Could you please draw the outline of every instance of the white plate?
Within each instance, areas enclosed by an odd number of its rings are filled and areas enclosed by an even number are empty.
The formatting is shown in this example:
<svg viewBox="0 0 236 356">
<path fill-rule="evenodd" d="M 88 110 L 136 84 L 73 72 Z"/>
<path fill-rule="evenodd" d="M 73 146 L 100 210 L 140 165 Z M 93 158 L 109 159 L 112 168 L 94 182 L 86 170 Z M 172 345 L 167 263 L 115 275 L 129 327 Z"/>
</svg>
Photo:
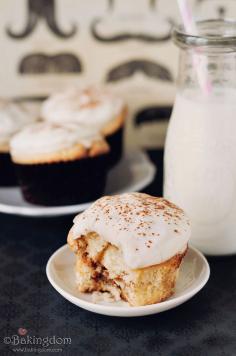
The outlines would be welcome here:
<svg viewBox="0 0 236 356">
<path fill-rule="evenodd" d="M 140 151 L 134 151 L 126 154 L 125 156 L 117 166 L 111 170 L 108 176 L 107 184 L 105 194 L 117 194 L 134 191 L 140 191 L 152 182 L 156 171 L 155 167 L 144 152 Z M 27 203 L 23 198 L 18 187 L 12 188 L 0 188 L 0 212 L 12 214 L 31 216 L 36 216 L 40 217 L 45 216 L 56 216 L 77 213 L 86 209 L 90 206 L 92 202 L 74 205 L 55 207 L 44 207 Z"/>
<path fill-rule="evenodd" d="M 121 302 L 106 303 L 104 302 L 94 303 L 91 294 L 81 293 L 77 291 L 75 283 L 75 271 L 74 273 L 75 255 L 66 244 L 56 251 L 50 258 L 47 264 L 46 271 L 48 279 L 52 285 L 65 299 L 78 306 L 87 310 L 100 314 L 123 317 L 130 317 L 141 316 L 159 313 L 175 307 L 185 302 L 192 297 L 203 288 L 209 278 L 210 270 L 208 263 L 204 256 L 196 249 L 190 246 L 182 264 L 174 295 L 166 301 L 152 305 L 137 307 L 130 307 L 127 303 Z"/>
</svg>

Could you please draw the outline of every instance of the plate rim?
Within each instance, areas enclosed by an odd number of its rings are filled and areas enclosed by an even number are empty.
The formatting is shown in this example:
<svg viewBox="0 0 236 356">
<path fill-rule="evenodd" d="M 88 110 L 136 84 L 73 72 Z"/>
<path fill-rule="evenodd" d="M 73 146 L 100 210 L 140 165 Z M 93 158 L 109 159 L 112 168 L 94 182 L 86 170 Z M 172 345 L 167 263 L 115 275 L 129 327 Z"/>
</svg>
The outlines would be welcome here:
<svg viewBox="0 0 236 356">
<path fill-rule="evenodd" d="M 86 310 L 99 314 L 112 316 L 125 317 L 135 317 L 159 313 L 176 307 L 179 305 L 184 303 L 195 295 L 205 286 L 208 281 L 210 277 L 210 267 L 208 262 L 206 258 L 201 251 L 191 245 L 190 244 L 188 248 L 194 252 L 197 257 L 201 259 L 204 263 L 204 267 L 202 272 L 204 273 L 201 279 L 197 285 L 189 291 L 183 295 L 169 299 L 163 302 L 144 306 L 133 307 L 129 306 L 122 306 L 122 307 L 110 305 L 103 305 L 84 300 L 79 297 L 76 297 L 67 292 L 56 283 L 51 275 L 51 270 L 53 261 L 60 252 L 64 250 L 69 249 L 69 245 L 65 244 L 55 251 L 50 257 L 47 263 L 46 268 L 46 274 L 49 281 L 53 288 L 63 297 L 68 301 Z M 73 300 L 79 300 L 80 305 L 76 304 Z"/>
<path fill-rule="evenodd" d="M 18 206 L 2 203 L 0 201 L 0 213 L 4 213 L 14 215 L 29 217 L 53 217 L 74 214 L 81 212 L 88 208 L 93 202 L 93 201 L 80 204 L 51 207 L 43 207 L 35 205 L 29 206 Z M 136 150 L 131 150 L 125 153 L 124 156 L 134 155 L 138 155 L 143 158 L 141 159 L 146 161 L 146 165 L 148 166 L 148 174 L 141 182 L 137 182 L 131 189 L 124 190 L 127 192 L 135 191 L 139 191 L 143 189 L 152 182 L 156 173 L 157 169 L 144 150 L 140 149 L 134 149 Z M 114 194 L 119 194 L 119 190 L 115 191 L 114 190 Z M 12 189 L 8 187 L 7 189 Z M 4 187 L 1 188 L 4 189 Z"/>
</svg>

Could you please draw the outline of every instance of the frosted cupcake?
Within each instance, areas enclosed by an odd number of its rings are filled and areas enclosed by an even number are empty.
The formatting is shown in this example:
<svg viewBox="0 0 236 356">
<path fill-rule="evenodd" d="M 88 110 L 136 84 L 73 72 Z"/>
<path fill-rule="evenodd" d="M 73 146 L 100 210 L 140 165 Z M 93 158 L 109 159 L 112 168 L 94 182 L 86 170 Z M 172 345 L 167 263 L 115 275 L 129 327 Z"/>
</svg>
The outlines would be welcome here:
<svg viewBox="0 0 236 356">
<path fill-rule="evenodd" d="M 12 138 L 10 146 L 12 159 L 15 165 L 17 174 L 24 198 L 29 202 L 41 205 L 50 206 L 64 205 L 80 203 L 93 200 L 101 196 L 105 187 L 109 146 L 99 134 L 74 125 L 60 125 L 48 123 L 37 123 L 24 129 Z"/>
<path fill-rule="evenodd" d="M 174 293 L 177 278 L 180 265 L 186 253 L 190 236 L 190 228 L 189 221 L 182 209 L 162 198 L 157 198 L 141 193 L 131 193 L 120 195 L 103 197 L 95 202 L 91 207 L 75 218 L 73 226 L 68 235 L 68 244 L 76 255 L 76 264 L 75 268 L 78 288 L 80 292 L 97 292 L 109 293 L 114 300 L 124 299 L 132 306 L 138 306 L 157 303 L 165 300 Z"/>
<path fill-rule="evenodd" d="M 106 139 L 111 149 L 110 156 L 112 166 L 120 160 L 122 153 L 124 123 L 126 116 L 126 107 L 122 99 L 114 95 L 107 90 L 95 88 L 89 88 L 84 90 L 72 89 L 53 95 L 46 100 L 42 106 L 42 117 L 49 122 L 60 123 L 71 122 L 91 128 L 95 129 L 101 133 Z"/>
<path fill-rule="evenodd" d="M 19 104 L 11 102 L 6 100 L 0 99 L 0 167 L 1 171 L 0 178 L 0 186 L 12 186 L 17 184 L 17 182 L 13 164 L 12 163 L 9 152 L 9 143 L 11 138 L 19 131 L 28 124 L 32 122 L 36 118 L 30 114 L 32 114 L 24 104 Z"/>
</svg>

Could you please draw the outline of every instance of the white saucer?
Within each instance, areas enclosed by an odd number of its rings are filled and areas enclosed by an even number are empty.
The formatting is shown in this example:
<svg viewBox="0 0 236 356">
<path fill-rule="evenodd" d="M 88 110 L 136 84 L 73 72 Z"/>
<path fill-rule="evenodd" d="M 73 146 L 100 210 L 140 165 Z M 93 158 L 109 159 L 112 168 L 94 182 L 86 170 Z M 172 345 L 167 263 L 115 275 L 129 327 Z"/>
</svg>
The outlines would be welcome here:
<svg viewBox="0 0 236 356">
<path fill-rule="evenodd" d="M 91 295 L 78 292 L 75 285 L 75 271 L 74 273 L 75 255 L 66 244 L 56 251 L 50 258 L 47 264 L 46 271 L 48 279 L 52 285 L 65 299 L 78 306 L 87 310 L 100 314 L 112 316 L 129 317 L 141 316 L 159 313 L 175 307 L 185 302 L 202 289 L 209 279 L 210 269 L 207 261 L 200 251 L 190 246 L 181 267 L 175 293 L 169 300 L 156 304 L 138 307 L 130 307 L 127 303 L 119 302 L 108 303 L 104 302 L 94 303 Z"/>
<path fill-rule="evenodd" d="M 156 171 L 155 167 L 144 152 L 138 150 L 127 153 L 118 165 L 112 169 L 108 176 L 108 179 L 105 194 L 117 194 L 134 191 L 140 191 L 152 182 Z M 30 216 L 36 216 L 40 217 L 45 216 L 56 216 L 77 213 L 86 209 L 90 206 L 92 202 L 74 205 L 55 207 L 43 207 L 27 203 L 22 196 L 19 188 L 15 187 L 13 188 L 0 188 L 0 212 L 11 214 Z"/>
</svg>

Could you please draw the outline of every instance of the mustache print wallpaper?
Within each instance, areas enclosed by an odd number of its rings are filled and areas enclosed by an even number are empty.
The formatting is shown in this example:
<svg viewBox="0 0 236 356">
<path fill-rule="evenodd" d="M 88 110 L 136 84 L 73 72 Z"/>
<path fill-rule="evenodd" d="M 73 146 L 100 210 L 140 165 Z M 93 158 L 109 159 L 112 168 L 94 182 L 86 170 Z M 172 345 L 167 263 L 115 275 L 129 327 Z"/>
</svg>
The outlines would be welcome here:
<svg viewBox="0 0 236 356">
<path fill-rule="evenodd" d="M 56 10 L 55 5 L 56 0 L 28 0 L 27 5 L 27 18 L 26 24 L 23 30 L 17 33 L 13 32 L 9 26 L 6 30 L 9 36 L 16 39 L 22 39 L 30 35 L 35 29 L 40 19 L 44 20 L 49 28 L 53 33 L 59 37 L 64 38 L 68 38 L 74 35 L 76 31 L 76 27 L 77 26 L 73 25 L 71 30 L 67 33 L 61 30 L 57 22 L 55 11 Z"/>
<path fill-rule="evenodd" d="M 41 53 L 36 53 L 23 57 L 19 65 L 19 70 L 18 68 L 19 73 L 24 74 L 34 74 L 57 73 L 78 73 L 82 72 L 82 65 L 79 59 L 73 54 L 64 52 L 65 53 L 56 54 L 51 56 Z"/>
<path fill-rule="evenodd" d="M 135 40 L 150 43 L 156 43 L 168 41 L 171 36 L 171 30 L 175 21 L 167 16 L 158 16 L 156 11 L 157 5 L 157 0 L 146 0 L 143 4 L 142 8 L 145 12 L 145 16 L 139 17 L 138 22 L 135 16 L 135 9 L 131 8 L 131 12 L 124 6 L 124 2 L 117 0 L 111 0 L 108 2 L 110 11 L 100 17 L 95 18 L 92 22 L 91 27 L 91 32 L 95 39 L 102 42 L 112 43 L 122 41 Z"/>
<path fill-rule="evenodd" d="M 131 77 L 137 72 L 140 72 L 150 78 L 170 82 L 173 80 L 171 72 L 167 68 L 152 61 L 147 60 L 143 59 L 136 59 L 123 63 L 122 63 L 108 71 L 106 78 L 106 82 L 114 82 Z"/>
<path fill-rule="evenodd" d="M 132 138 L 128 140 L 130 144 L 147 143 L 150 147 L 163 145 L 163 138 L 158 142 L 156 132 L 160 132 L 158 125 L 168 122 L 165 116 L 170 111 L 174 100 L 175 90 L 174 82 L 177 70 L 178 49 L 171 43 L 171 32 L 174 25 L 180 22 L 178 13 L 177 2 L 172 0 L 63 0 L 1 0 L 0 11 L 0 32 L 1 56 L 0 79 L 2 84 L 0 88 L 0 96 L 18 97 L 44 97 L 52 92 L 72 86 L 83 86 L 93 84 L 105 84 L 125 97 L 129 105 L 130 119 L 127 126 L 127 135 Z M 236 0 L 189 0 L 197 17 L 203 18 L 216 17 L 223 17 L 228 14 L 236 11 Z M 147 123 L 144 136 L 143 132 L 145 120 Z M 161 108 L 167 108 L 164 112 Z"/>
</svg>

